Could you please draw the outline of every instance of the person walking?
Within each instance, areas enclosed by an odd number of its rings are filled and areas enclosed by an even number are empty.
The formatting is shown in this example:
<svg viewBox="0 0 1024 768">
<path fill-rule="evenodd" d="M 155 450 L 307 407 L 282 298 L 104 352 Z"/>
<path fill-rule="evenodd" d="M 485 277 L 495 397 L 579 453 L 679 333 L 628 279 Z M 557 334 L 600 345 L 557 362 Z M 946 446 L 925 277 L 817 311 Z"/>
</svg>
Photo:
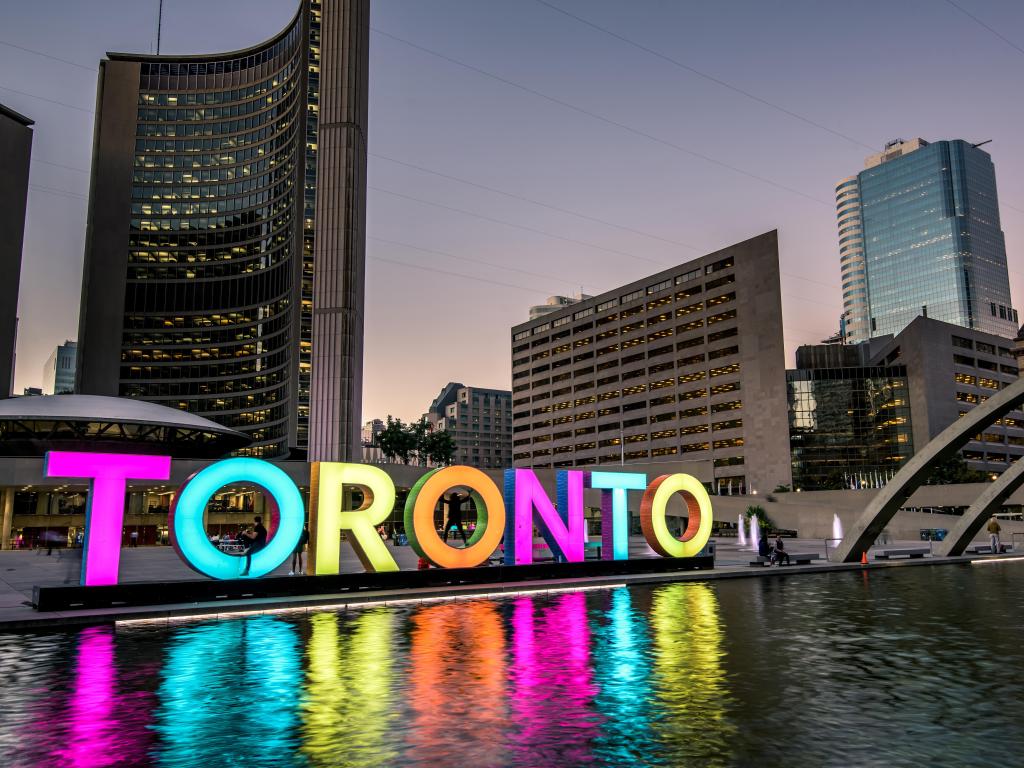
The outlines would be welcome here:
<svg viewBox="0 0 1024 768">
<path fill-rule="evenodd" d="M 137 548 L 138 544 L 138 530 L 131 530 L 129 537 L 129 544 L 130 548 Z"/>
<path fill-rule="evenodd" d="M 308 524 L 304 524 L 302 531 L 295 549 L 292 554 L 291 561 L 291 569 L 288 575 L 304 575 L 303 555 L 310 537 Z"/>
<path fill-rule="evenodd" d="M 990 542 L 992 554 L 999 554 L 1001 549 L 1000 538 L 1001 527 L 998 522 L 997 518 L 993 516 L 988 524 L 987 529 L 990 536 Z"/>
<path fill-rule="evenodd" d="M 263 526 L 261 517 L 257 515 L 254 519 L 254 526 L 252 531 L 243 534 L 249 541 L 245 554 L 246 558 L 245 568 L 241 576 L 247 576 L 250 570 L 252 555 L 265 547 L 267 541 L 268 535 L 267 529 Z"/>
<path fill-rule="evenodd" d="M 468 540 L 463 526 L 462 517 L 462 504 L 469 498 L 469 494 L 461 495 L 454 492 L 449 495 L 447 502 L 448 510 L 448 517 L 444 533 L 443 539 L 446 543 L 450 532 L 455 529 L 463 540 L 464 546 L 468 546 Z"/>
</svg>

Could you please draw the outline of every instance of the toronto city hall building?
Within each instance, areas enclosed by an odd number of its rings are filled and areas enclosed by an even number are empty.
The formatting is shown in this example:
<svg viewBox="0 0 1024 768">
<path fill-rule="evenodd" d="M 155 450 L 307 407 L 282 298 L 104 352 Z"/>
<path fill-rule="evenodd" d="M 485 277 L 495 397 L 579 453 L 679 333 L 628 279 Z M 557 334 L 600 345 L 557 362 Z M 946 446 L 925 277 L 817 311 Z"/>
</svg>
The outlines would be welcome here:
<svg viewBox="0 0 1024 768">
<path fill-rule="evenodd" d="M 1000 226 L 994 166 L 988 153 L 962 140 L 929 143 L 921 139 L 892 141 L 883 152 L 869 157 L 862 172 L 837 184 L 836 194 L 844 306 L 843 331 L 846 342 L 856 343 L 878 336 L 899 333 L 918 315 L 1009 338 L 1016 336 L 1019 318 L 1011 305 L 1004 236 Z"/>
<path fill-rule="evenodd" d="M 17 329 L 17 313 L 32 142 L 33 137 L 32 120 L 0 104 L 0 273 L 3 277 L 0 287 L 0 399 L 10 397 L 13 391 L 13 383 Z"/>
<path fill-rule="evenodd" d="M 777 233 L 773 231 L 537 318 L 512 328 L 512 447 L 515 466 L 570 467 L 709 460 L 713 467 L 713 488 L 720 492 L 762 492 L 791 482 Z"/>
<path fill-rule="evenodd" d="M 251 437 L 250 455 L 335 460 L 361 457 L 360 437 L 365 225 L 365 187 L 369 0 L 303 0 L 294 20 L 273 39 L 248 49 L 224 54 L 186 56 L 111 54 L 101 62 L 80 324 L 77 388 L 80 393 L 140 398 L 199 414 Z"/>
</svg>

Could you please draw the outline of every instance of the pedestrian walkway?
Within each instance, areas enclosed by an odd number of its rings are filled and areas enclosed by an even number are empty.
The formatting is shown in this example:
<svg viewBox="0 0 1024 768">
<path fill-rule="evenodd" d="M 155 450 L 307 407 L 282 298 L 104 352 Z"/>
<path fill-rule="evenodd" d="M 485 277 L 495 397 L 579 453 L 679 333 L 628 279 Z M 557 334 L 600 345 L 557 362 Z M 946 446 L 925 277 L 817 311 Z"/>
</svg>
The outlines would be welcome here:
<svg viewBox="0 0 1024 768">
<path fill-rule="evenodd" d="M 606 586 L 610 584 L 703 580 L 822 572 L 862 568 L 859 564 L 830 563 L 825 558 L 825 542 L 818 540 L 785 539 L 787 548 L 792 553 L 818 552 L 822 557 L 808 565 L 767 568 L 753 568 L 748 565 L 755 555 L 749 548 L 740 549 L 734 540 L 718 539 L 715 570 L 645 574 L 483 586 L 435 587 L 431 589 L 299 597 L 224 602 L 208 605 L 142 607 L 91 611 L 38 613 L 30 605 L 33 586 L 58 586 L 65 583 L 76 583 L 81 565 L 80 552 L 56 549 L 50 557 L 44 551 L 0 551 L 0 629 L 84 623 L 100 623 L 129 618 L 164 618 L 199 613 L 215 615 L 237 611 L 294 609 L 303 610 L 304 606 L 332 604 L 356 606 L 367 602 L 416 600 L 510 592 Z M 122 549 L 120 567 L 122 582 L 160 583 L 202 578 L 184 564 L 171 547 L 144 547 Z M 967 562 L 970 558 L 925 558 L 917 560 L 901 560 L 884 563 L 872 561 L 870 568 L 960 562 Z M 394 547 L 389 542 L 388 547 L 403 570 L 416 568 L 417 556 L 411 547 Z M 630 544 L 630 558 L 657 557 L 641 537 L 632 537 Z M 341 572 L 362 572 L 362 567 L 350 547 L 343 546 Z M 928 547 L 928 542 L 897 542 L 885 545 L 884 549 Z M 288 562 L 272 572 L 274 576 L 288 577 Z"/>
</svg>

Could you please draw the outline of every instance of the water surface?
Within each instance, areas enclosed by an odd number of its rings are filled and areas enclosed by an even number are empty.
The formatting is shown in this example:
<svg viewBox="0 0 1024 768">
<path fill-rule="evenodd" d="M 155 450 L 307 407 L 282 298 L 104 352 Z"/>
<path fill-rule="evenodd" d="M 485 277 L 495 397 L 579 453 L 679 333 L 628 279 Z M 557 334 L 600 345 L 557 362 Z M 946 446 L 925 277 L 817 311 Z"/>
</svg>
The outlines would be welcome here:
<svg viewBox="0 0 1024 768">
<path fill-rule="evenodd" d="M 11 766 L 474 766 L 489 766 L 1012 765 L 1024 762 L 1024 562 L 993 565 L 926 567 L 616 589 L 320 613 L 268 615 L 228 620 L 91 628 L 65 633 L 0 635 L 0 764 Z"/>
</svg>

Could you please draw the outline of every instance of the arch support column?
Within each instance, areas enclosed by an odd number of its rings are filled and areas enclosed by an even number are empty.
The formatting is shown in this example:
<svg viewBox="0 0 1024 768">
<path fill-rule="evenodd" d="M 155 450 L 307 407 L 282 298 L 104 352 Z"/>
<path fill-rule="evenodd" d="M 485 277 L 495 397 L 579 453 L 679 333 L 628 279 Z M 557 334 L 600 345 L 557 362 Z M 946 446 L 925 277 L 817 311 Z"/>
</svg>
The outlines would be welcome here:
<svg viewBox="0 0 1024 768">
<path fill-rule="evenodd" d="M 870 503 L 847 534 L 837 549 L 836 554 L 840 562 L 855 562 L 872 544 L 882 530 L 906 501 L 928 477 L 933 467 L 949 458 L 962 448 L 972 437 L 1024 402 L 1024 376 L 973 409 L 944 430 L 910 459 Z"/>
<path fill-rule="evenodd" d="M 1024 482 L 1024 458 L 1008 467 L 975 501 L 958 521 L 954 528 L 938 546 L 936 554 L 940 556 L 960 556 L 991 515 L 998 511 L 1001 506 Z"/>
</svg>

